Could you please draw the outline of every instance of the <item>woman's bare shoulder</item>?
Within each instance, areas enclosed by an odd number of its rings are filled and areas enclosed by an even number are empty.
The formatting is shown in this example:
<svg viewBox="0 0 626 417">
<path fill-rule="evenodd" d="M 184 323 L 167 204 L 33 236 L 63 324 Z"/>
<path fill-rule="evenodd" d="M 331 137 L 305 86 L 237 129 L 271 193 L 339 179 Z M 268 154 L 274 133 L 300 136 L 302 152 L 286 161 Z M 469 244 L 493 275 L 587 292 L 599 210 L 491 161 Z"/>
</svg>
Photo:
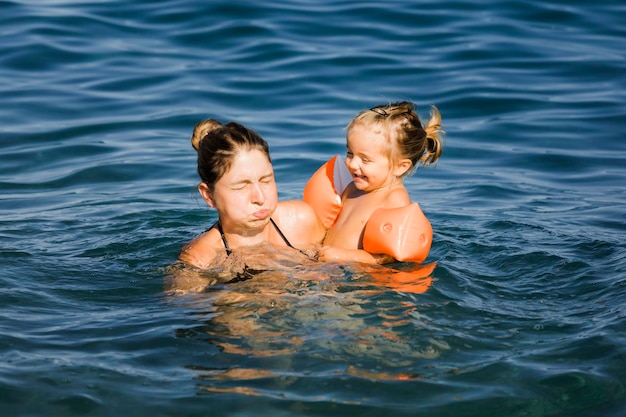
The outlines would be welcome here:
<svg viewBox="0 0 626 417">
<path fill-rule="evenodd" d="M 211 229 L 198 236 L 184 246 L 180 251 L 179 258 L 184 263 L 200 268 L 204 268 L 212 262 L 216 256 L 217 250 L 221 245 L 221 238 L 218 229 Z"/>
<path fill-rule="evenodd" d="M 273 217 L 284 231 L 293 238 L 298 235 L 297 241 L 310 243 L 315 242 L 320 242 L 326 232 L 321 221 L 311 206 L 306 202 L 299 200 L 291 200 L 279 202 Z"/>
<path fill-rule="evenodd" d="M 279 202 L 276 210 L 273 216 L 287 223 L 292 221 L 301 222 L 305 222 L 309 224 L 317 223 L 319 220 L 312 206 L 301 200 L 290 200 Z"/>
</svg>

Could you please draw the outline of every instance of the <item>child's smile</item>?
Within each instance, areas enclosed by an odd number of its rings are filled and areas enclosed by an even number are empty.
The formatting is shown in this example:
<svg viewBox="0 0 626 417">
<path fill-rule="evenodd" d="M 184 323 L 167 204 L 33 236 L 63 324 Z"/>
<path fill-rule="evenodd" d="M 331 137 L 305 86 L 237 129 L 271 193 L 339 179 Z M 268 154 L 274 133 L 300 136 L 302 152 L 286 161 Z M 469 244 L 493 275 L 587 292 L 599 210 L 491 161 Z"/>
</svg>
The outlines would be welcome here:
<svg viewBox="0 0 626 417">
<path fill-rule="evenodd" d="M 392 183 L 394 178 L 391 172 L 390 162 L 386 152 L 388 148 L 386 137 L 379 131 L 368 129 L 360 124 L 352 128 L 347 138 L 347 144 L 346 165 L 353 178 L 354 186 L 361 191 L 369 192 L 374 191 Z"/>
</svg>

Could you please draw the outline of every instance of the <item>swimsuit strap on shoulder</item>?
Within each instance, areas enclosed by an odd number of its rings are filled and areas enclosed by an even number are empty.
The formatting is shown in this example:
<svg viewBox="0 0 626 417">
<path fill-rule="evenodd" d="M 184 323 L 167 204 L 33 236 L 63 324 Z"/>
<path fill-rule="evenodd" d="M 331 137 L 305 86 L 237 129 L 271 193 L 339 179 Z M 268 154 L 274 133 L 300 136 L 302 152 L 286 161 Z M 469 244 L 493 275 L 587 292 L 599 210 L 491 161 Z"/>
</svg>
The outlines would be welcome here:
<svg viewBox="0 0 626 417">
<path fill-rule="evenodd" d="M 306 256 L 312 260 L 311 256 L 304 251 L 300 249 L 293 246 L 286 237 L 283 233 L 278 227 L 274 220 L 271 217 L 270 220 L 275 229 L 278 233 L 280 236 L 289 247 L 297 250 L 302 254 Z"/>
<path fill-rule="evenodd" d="M 270 221 L 280 236 L 288 246 L 295 249 L 291 244 L 286 237 L 278 227 L 277 225 L 271 217 L 270 220 Z"/>
<path fill-rule="evenodd" d="M 226 250 L 227 256 L 231 255 L 232 251 L 228 243 L 225 235 L 222 228 L 220 220 L 218 220 L 213 224 L 209 230 L 216 227 L 220 233 L 222 240 Z M 287 246 L 297 250 L 308 257 L 311 257 L 307 253 L 299 249 L 294 247 L 283 233 L 279 228 L 272 218 L 270 218 L 270 221 L 279 235 L 283 239 Z"/>
<path fill-rule="evenodd" d="M 217 227 L 218 230 L 221 236 L 221 238 L 225 247 L 226 253 L 228 257 L 232 252 L 230 248 L 222 228 L 221 223 L 219 220 L 213 224 L 209 230 L 213 228 Z"/>
</svg>

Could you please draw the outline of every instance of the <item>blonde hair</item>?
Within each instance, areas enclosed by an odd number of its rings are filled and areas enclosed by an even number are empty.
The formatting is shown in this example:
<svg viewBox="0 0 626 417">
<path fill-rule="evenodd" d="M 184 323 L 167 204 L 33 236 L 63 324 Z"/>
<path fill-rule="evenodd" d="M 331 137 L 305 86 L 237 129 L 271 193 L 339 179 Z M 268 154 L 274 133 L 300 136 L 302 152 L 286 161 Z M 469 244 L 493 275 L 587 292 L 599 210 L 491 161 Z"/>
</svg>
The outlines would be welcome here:
<svg viewBox="0 0 626 417">
<path fill-rule="evenodd" d="M 367 127 L 380 127 L 386 135 L 389 146 L 389 158 L 393 162 L 403 159 L 409 159 L 413 165 L 401 176 L 406 177 L 415 171 L 418 165 L 428 166 L 436 162 L 442 154 L 444 132 L 440 113 L 435 105 L 431 106 L 430 117 L 424 128 L 415 110 L 416 106 L 412 103 L 407 101 L 401 101 L 377 106 L 361 111 L 350 123 L 347 128 L 348 135 L 352 127 L 358 124 Z"/>
<path fill-rule="evenodd" d="M 191 143 L 193 148 L 198 151 L 202 140 L 209 132 L 218 128 L 222 126 L 222 123 L 214 119 L 206 119 L 199 122 L 195 125 L 194 130 L 191 137 Z"/>
</svg>

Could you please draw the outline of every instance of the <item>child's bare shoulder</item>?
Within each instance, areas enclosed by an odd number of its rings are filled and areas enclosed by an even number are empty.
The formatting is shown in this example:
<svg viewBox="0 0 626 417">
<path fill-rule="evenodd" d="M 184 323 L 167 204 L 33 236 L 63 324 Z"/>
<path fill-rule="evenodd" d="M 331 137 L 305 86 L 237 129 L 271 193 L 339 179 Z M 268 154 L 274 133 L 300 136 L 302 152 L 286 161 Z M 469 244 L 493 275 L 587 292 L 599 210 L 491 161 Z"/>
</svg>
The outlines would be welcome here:
<svg viewBox="0 0 626 417">
<path fill-rule="evenodd" d="M 390 190 L 385 199 L 384 208 L 390 208 L 403 207 L 411 204 L 411 200 L 406 188 L 402 187 L 398 187 Z"/>
</svg>

